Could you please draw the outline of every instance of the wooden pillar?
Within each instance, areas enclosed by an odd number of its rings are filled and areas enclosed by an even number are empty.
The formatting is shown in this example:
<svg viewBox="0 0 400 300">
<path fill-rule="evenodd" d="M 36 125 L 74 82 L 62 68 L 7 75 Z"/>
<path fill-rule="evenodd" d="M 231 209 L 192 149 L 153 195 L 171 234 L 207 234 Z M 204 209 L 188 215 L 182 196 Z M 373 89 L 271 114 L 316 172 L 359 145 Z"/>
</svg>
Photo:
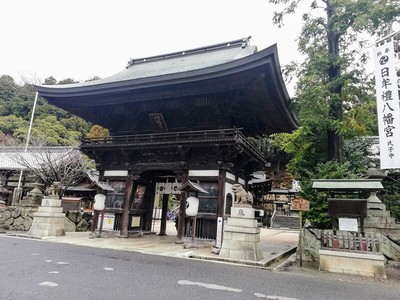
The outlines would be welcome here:
<svg viewBox="0 0 400 300">
<path fill-rule="evenodd" d="M 177 238 L 175 242 L 175 243 L 180 244 L 184 243 L 183 242 L 184 230 L 185 225 L 186 207 L 186 200 L 188 196 L 187 192 L 182 191 L 180 195 L 180 207 L 178 215 L 178 223 Z M 186 170 L 182 176 L 181 179 L 181 184 L 185 183 L 188 179 L 188 171 Z"/>
<path fill-rule="evenodd" d="M 148 183 L 146 187 L 145 198 L 144 200 L 146 204 L 146 209 L 147 211 L 145 217 L 144 230 L 150 232 L 152 227 L 153 213 L 154 206 L 155 192 L 155 183 L 156 185 L 154 178 L 151 178 L 148 182 Z"/>
<path fill-rule="evenodd" d="M 162 203 L 162 211 L 161 218 L 160 231 L 159 235 L 162 236 L 168 235 L 166 233 L 167 214 L 168 206 L 169 195 L 167 194 L 163 194 Z"/>
<path fill-rule="evenodd" d="M 132 175 L 129 175 L 126 181 L 125 192 L 125 198 L 123 210 L 121 223 L 120 236 L 124 237 L 128 237 L 128 236 L 129 214 L 132 203 L 132 198 L 133 193 L 136 188 L 136 183 L 134 186 L 133 182 Z"/>
</svg>

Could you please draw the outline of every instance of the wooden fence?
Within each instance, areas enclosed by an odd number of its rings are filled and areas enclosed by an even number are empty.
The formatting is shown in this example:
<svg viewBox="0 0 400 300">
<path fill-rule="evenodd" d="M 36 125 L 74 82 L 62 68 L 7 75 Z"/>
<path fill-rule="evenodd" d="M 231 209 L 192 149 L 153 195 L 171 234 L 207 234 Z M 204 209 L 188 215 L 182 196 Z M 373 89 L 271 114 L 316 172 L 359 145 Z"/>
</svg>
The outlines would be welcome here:
<svg viewBox="0 0 400 300">
<path fill-rule="evenodd" d="M 357 251 L 366 252 L 380 252 L 380 244 L 379 235 L 374 233 L 366 233 L 363 235 L 360 233 L 354 232 L 338 231 L 334 235 L 332 231 L 321 231 L 321 248 L 335 249 L 339 250 L 348 251 L 352 251 L 359 252 Z"/>
</svg>

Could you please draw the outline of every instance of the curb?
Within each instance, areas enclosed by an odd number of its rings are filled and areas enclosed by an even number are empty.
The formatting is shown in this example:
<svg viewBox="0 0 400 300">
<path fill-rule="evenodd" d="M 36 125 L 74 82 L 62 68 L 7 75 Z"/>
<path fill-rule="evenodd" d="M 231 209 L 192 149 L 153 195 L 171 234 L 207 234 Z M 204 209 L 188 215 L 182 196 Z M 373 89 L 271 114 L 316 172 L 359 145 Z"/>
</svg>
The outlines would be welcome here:
<svg viewBox="0 0 400 300">
<path fill-rule="evenodd" d="M 238 264 L 252 266 L 263 268 L 267 268 L 273 264 L 292 254 L 289 259 L 293 256 L 293 253 L 295 253 L 298 247 L 294 246 L 293 247 L 286 251 L 281 253 L 278 255 L 267 261 L 263 260 L 258 261 L 254 261 L 240 260 L 214 256 L 208 256 L 192 254 L 187 257 L 192 258 L 204 260 L 206 260 L 217 261 L 222 262 Z M 280 266 L 286 263 L 287 259 L 284 262 L 277 267 L 271 269 L 275 270 Z"/>
</svg>

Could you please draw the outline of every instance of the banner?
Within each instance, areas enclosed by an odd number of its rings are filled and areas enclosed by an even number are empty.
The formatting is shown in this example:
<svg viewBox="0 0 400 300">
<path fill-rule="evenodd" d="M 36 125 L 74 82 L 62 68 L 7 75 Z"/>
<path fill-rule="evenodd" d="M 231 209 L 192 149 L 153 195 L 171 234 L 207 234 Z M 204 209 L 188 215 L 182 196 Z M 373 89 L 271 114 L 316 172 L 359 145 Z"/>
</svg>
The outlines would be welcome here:
<svg viewBox="0 0 400 300">
<path fill-rule="evenodd" d="M 377 110 L 379 137 L 381 169 L 395 169 L 400 168 L 400 112 L 396 71 L 395 66 L 395 58 L 393 38 L 389 38 L 380 42 L 374 47 L 375 67 L 375 80 L 376 88 Z"/>
</svg>

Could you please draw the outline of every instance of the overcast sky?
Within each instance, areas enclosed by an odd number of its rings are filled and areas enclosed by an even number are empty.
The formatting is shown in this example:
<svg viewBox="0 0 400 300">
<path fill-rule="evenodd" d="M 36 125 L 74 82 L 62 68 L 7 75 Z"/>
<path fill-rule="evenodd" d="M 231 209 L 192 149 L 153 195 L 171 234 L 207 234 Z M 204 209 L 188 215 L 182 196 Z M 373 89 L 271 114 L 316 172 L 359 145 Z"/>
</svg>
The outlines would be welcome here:
<svg viewBox="0 0 400 300">
<path fill-rule="evenodd" d="M 276 7 L 263 0 L 108 0 L 0 0 L 0 26 L 1 30 L 0 57 L 0 73 L 12 76 L 17 83 L 21 83 L 21 77 L 35 77 L 43 80 L 51 75 L 59 81 L 68 77 L 81 82 L 94 76 L 105 77 L 115 74 L 125 68 L 130 58 L 137 58 L 200 47 L 251 36 L 250 42 L 260 50 L 277 43 L 281 65 L 287 63 L 295 57 L 297 47 L 294 41 L 300 30 L 301 21 L 298 17 L 287 20 L 287 24 L 282 30 L 272 24 L 272 14 Z"/>
</svg>

